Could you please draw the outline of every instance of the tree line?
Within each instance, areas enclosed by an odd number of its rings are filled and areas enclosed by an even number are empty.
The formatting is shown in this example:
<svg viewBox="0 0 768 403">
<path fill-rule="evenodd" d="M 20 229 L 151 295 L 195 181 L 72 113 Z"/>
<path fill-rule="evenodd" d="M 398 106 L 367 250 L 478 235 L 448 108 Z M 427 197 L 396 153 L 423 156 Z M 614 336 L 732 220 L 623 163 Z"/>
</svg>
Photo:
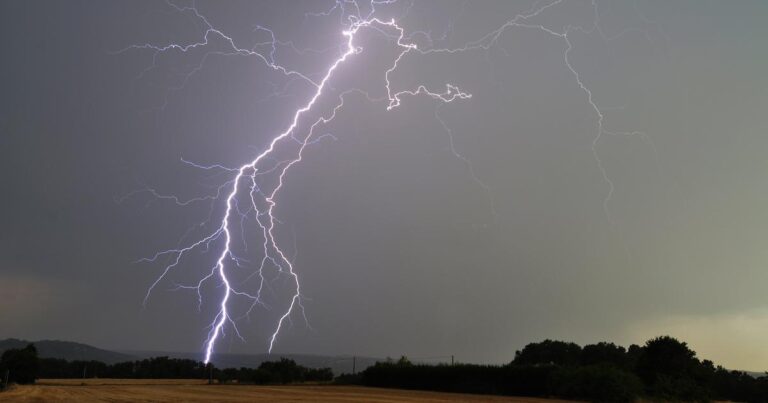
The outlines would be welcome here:
<svg viewBox="0 0 768 403">
<path fill-rule="evenodd" d="M 471 393 L 570 398 L 594 401 L 635 401 L 639 398 L 668 401 L 704 401 L 717 400 L 759 402 L 768 402 L 768 376 L 754 377 L 742 371 L 730 371 L 707 360 L 699 360 L 687 344 L 667 336 L 650 339 L 644 346 L 632 345 L 629 349 L 610 343 L 603 342 L 582 347 L 574 343 L 549 340 L 529 344 L 515 354 L 514 360 L 505 365 L 444 364 L 438 365 L 414 364 L 404 357 L 397 361 L 380 362 L 362 372 L 360 379 L 362 384 L 370 386 Z"/>
<path fill-rule="evenodd" d="M 31 344 L 22 349 L 10 349 L 5 351 L 0 359 L 0 385 L 13 384 L 30 384 L 41 378 L 54 379 L 102 378 L 123 379 L 214 379 L 221 383 L 280 384 L 311 382 L 329 382 L 334 378 L 330 368 L 309 368 L 299 365 L 293 360 L 282 358 L 278 361 L 263 362 L 256 368 L 232 368 L 220 369 L 195 360 L 170 358 L 165 356 L 133 361 L 109 364 L 98 361 L 71 361 L 53 358 L 39 358 L 35 346 Z"/>
<path fill-rule="evenodd" d="M 308 382 L 330 382 L 371 386 L 470 393 L 569 398 L 596 401 L 635 401 L 639 399 L 673 401 L 707 401 L 714 400 L 768 402 L 768 374 L 756 378 L 742 371 L 728 370 L 708 360 L 700 360 L 687 344 L 666 335 L 646 341 L 643 346 L 633 345 L 627 349 L 608 342 L 580 346 L 574 343 L 548 340 L 527 345 L 506 365 L 447 364 L 433 365 L 413 363 L 406 358 L 379 362 L 356 375 L 342 374 L 335 378 L 330 368 L 314 369 L 304 367 L 289 359 L 261 363 L 257 368 L 234 368 L 220 369 L 192 360 L 161 357 L 111 364 L 95 361 L 71 361 L 49 358 L 38 358 L 34 345 L 5 351 L 0 358 L 0 376 L 3 383 L 32 383 L 39 378 L 200 379 L 215 379 L 220 383 L 281 384 Z"/>
</svg>

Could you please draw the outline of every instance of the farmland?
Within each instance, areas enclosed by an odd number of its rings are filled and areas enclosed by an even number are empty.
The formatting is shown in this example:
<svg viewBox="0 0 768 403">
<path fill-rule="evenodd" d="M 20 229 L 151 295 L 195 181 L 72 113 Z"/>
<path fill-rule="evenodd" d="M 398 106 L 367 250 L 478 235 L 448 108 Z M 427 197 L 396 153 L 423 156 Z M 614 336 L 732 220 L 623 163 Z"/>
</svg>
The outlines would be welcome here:
<svg viewBox="0 0 768 403">
<path fill-rule="evenodd" d="M 37 384 L 17 386 L 8 391 L 0 393 L 0 401 L 44 402 L 51 401 L 67 401 L 90 402 L 106 401 L 163 402 L 192 401 L 246 402 L 272 402 L 276 401 L 297 402 L 440 402 L 512 402 L 553 403 L 558 401 L 544 399 L 475 395 L 373 388 L 352 386 L 308 385 L 273 386 L 235 385 L 208 385 L 202 380 L 135 380 L 101 379 L 69 380 L 40 380 Z"/>
</svg>

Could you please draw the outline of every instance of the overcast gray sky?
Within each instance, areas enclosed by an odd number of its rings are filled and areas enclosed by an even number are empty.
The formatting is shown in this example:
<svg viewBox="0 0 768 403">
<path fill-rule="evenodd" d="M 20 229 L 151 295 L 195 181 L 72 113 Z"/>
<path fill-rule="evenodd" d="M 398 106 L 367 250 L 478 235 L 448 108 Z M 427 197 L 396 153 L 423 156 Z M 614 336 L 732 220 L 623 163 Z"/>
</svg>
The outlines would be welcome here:
<svg viewBox="0 0 768 403">
<path fill-rule="evenodd" d="M 425 96 L 406 96 L 398 109 L 351 92 L 332 122 L 317 129 L 318 142 L 308 145 L 302 162 L 292 167 L 277 198 L 275 234 L 300 275 L 308 325 L 296 310 L 275 343 L 275 352 L 424 357 L 454 355 L 461 361 L 506 362 L 526 343 L 550 337 L 584 343 L 608 340 L 626 345 L 667 333 L 687 341 L 700 355 L 732 368 L 768 369 L 767 247 L 768 97 L 768 5 L 761 1 L 596 1 L 564 0 L 525 22 L 532 26 L 506 28 L 489 49 L 407 55 L 390 77 L 395 91 L 414 89 L 421 84 L 440 93 L 450 82 L 473 97 L 445 104 Z M 175 287 L 194 283 L 209 270 L 216 255 L 199 251 L 189 255 L 160 282 L 143 308 L 144 294 L 170 261 L 135 263 L 138 259 L 204 237 L 223 216 L 223 199 L 179 205 L 146 189 L 185 200 L 210 195 L 232 178 L 233 172 L 197 169 L 181 161 L 239 167 L 260 153 L 316 90 L 304 80 L 275 71 L 257 56 L 227 55 L 233 48 L 219 36 L 188 52 L 125 48 L 133 45 L 201 42 L 207 26 L 184 2 L 58 1 L 5 1 L 0 4 L 0 292 L 0 337 L 67 339 L 117 349 L 200 351 L 223 290 L 214 279 L 205 287 L 200 311 L 196 292 Z M 342 51 L 351 6 L 333 9 L 334 2 L 197 2 L 197 11 L 238 45 L 270 57 L 268 27 L 279 41 L 273 55 L 276 63 L 318 81 Z M 547 2 L 406 1 L 377 7 L 374 17 L 394 18 L 421 50 L 461 48 Z M 389 29 L 364 29 L 355 41 L 363 50 L 339 67 L 312 117 L 328 112 L 343 91 L 360 88 L 374 98 L 386 97 L 384 74 L 397 50 Z M 237 323 L 246 343 L 226 332 L 215 351 L 262 353 L 292 293 L 290 279 L 271 268 L 267 308 L 259 306 Z M 234 224 L 241 267 L 227 266 L 238 282 L 259 266 L 261 238 L 255 218 Z M 232 311 L 242 315 L 250 302 L 233 299 Z M 371 8 L 362 0 L 360 13 L 367 15 Z"/>
</svg>

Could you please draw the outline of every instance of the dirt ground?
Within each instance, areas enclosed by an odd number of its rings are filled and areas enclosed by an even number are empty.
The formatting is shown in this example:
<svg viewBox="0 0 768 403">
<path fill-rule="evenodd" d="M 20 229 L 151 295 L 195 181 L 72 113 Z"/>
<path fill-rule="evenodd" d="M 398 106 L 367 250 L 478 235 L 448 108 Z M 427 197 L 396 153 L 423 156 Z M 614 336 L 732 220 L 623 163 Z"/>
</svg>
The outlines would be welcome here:
<svg viewBox="0 0 768 403">
<path fill-rule="evenodd" d="M 208 385 L 199 380 L 130 380 L 108 379 L 89 379 L 87 380 L 41 380 L 35 385 L 16 386 L 5 392 L 0 393 L 0 402 L 47 402 L 51 401 L 68 402 L 121 402 L 125 401 L 138 402 L 196 402 L 205 401 L 228 402 L 377 402 L 383 403 L 408 402 L 499 402 L 554 403 L 563 401 L 532 398 L 490 396 L 373 388 L 353 386 L 307 385 L 275 386 L 231 385 Z"/>
</svg>

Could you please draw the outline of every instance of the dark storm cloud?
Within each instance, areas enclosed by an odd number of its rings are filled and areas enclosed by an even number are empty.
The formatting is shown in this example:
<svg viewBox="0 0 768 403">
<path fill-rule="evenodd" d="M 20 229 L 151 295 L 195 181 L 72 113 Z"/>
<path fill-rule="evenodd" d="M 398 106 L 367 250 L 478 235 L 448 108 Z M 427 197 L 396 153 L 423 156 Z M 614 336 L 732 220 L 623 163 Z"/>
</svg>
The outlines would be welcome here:
<svg viewBox="0 0 768 403">
<path fill-rule="evenodd" d="M 465 361 L 506 361 L 526 342 L 547 337 L 586 342 L 607 339 L 629 344 L 668 331 L 688 340 L 703 356 L 733 367 L 756 369 L 768 367 L 768 358 L 742 352 L 761 348 L 768 311 L 765 296 L 766 163 L 767 52 L 766 6 L 760 2 L 721 3 L 628 1 L 598 3 L 600 31 L 574 32 L 569 60 L 604 112 L 606 131 L 642 133 L 630 136 L 603 134 L 595 148 L 614 189 L 604 211 L 609 189 L 593 152 L 597 115 L 563 59 L 566 43 L 537 29 L 510 28 L 489 51 L 431 55 L 406 60 L 392 78 L 400 90 L 423 82 L 436 89 L 450 82 L 473 94 L 473 99 L 441 106 L 426 98 L 407 98 L 401 108 L 386 112 L 386 105 L 355 97 L 323 131 L 335 135 L 312 146 L 279 197 L 280 237 L 296 257 L 312 331 L 297 317 L 280 339 L 278 351 L 428 356 L 453 354 Z M 135 260 L 174 245 L 210 213 L 208 204 L 179 207 L 141 192 L 118 203 L 119 198 L 145 186 L 186 199 L 212 193 L 227 177 L 189 168 L 179 159 L 236 166 L 252 158 L 306 100 L 312 89 L 278 74 L 256 58 L 212 56 L 185 82 L 182 72 L 202 63 L 205 52 L 226 49 L 226 43 L 214 40 L 205 51 L 163 54 L 154 61 L 147 51 L 114 52 L 132 44 L 199 41 L 202 31 L 200 21 L 161 2 L 13 1 L 0 3 L 0 182 L 4 197 L 0 211 L 0 297 L 13 303 L 0 305 L 0 337 L 63 338 L 114 348 L 198 351 L 211 313 L 198 311 L 195 293 L 172 291 L 174 281 L 192 281 L 200 266 L 185 265 L 157 289 L 145 310 L 140 305 L 162 266 L 133 264 Z M 198 9 L 245 47 L 266 40 L 256 25 L 271 27 L 281 41 L 291 41 L 300 52 L 282 46 L 277 60 L 316 79 L 339 52 L 340 18 L 305 16 L 326 9 L 323 3 L 199 2 Z M 409 31 L 429 31 L 439 47 L 456 47 L 483 36 L 534 2 L 415 2 L 401 23 Z M 365 49 L 334 82 L 339 91 L 354 85 L 383 96 L 382 68 L 388 49 L 379 32 L 361 36 Z M 262 353 L 276 313 L 262 310 L 242 325 L 248 344 L 227 338 L 222 350 Z M 566 1 L 534 21 L 550 27 L 589 26 L 595 17 L 590 2 Z M 451 152 L 448 135 L 435 114 L 451 129 L 456 150 L 471 161 L 473 172 Z M 729 329 L 730 339 L 705 335 L 714 327 Z M 404 8 L 382 9 L 385 19 L 401 14 Z M 415 35 L 421 46 L 430 46 L 423 35 Z"/>
</svg>

